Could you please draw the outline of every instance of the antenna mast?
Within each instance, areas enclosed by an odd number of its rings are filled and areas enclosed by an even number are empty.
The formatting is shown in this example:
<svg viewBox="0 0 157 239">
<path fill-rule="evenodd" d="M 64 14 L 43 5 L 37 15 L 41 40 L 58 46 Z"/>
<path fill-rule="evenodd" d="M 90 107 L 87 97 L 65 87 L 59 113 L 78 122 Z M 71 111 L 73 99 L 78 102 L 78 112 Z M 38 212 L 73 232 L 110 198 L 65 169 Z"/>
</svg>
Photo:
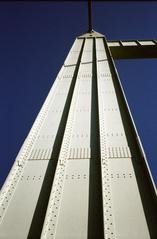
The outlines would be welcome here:
<svg viewBox="0 0 157 239">
<path fill-rule="evenodd" d="M 92 32 L 92 0 L 88 0 L 88 32 Z"/>
</svg>

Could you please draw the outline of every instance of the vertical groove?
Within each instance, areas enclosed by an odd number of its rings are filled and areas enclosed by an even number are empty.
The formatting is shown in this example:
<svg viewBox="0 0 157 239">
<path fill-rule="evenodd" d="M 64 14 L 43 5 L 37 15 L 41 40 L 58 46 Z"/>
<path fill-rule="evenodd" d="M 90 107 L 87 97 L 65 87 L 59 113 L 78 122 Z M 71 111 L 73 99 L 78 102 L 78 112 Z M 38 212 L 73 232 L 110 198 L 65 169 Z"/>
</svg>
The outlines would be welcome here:
<svg viewBox="0 0 157 239">
<path fill-rule="evenodd" d="M 153 185 L 146 165 L 144 156 L 142 151 L 141 150 L 139 140 L 134 127 L 133 123 L 124 95 L 123 90 L 120 83 L 113 61 L 111 57 L 110 51 L 108 47 L 105 39 L 104 38 L 104 43 L 108 59 L 111 72 L 114 86 L 120 111 L 123 124 L 127 139 L 128 144 L 130 148 L 132 156 L 132 162 L 135 173 L 138 186 L 146 218 L 150 234 L 150 235 L 152 239 L 157 238 L 157 229 L 156 225 L 157 219 L 157 200 Z"/>
<path fill-rule="evenodd" d="M 100 146 L 99 127 L 98 103 L 97 79 L 97 73 L 96 54 L 95 37 L 93 40 L 93 57 L 92 78 L 92 89 L 91 110 L 91 143 L 90 141 L 91 147 L 90 172 L 89 193 L 89 203 L 88 224 L 88 239 L 103 239 L 104 237 L 103 220 L 103 212 L 102 191 L 101 170 Z"/>
<path fill-rule="evenodd" d="M 61 146 L 64 134 L 67 121 L 71 102 L 76 81 L 80 64 L 85 40 L 83 40 L 82 46 L 80 52 L 77 63 L 72 80 L 66 101 L 63 112 L 58 129 L 53 148 L 51 156 L 51 159 L 48 164 L 41 190 L 38 200 L 37 204 L 32 221 L 29 232 L 27 239 L 36 239 L 40 238 L 45 217 L 48 203 L 54 177 L 57 164 Z"/>
</svg>

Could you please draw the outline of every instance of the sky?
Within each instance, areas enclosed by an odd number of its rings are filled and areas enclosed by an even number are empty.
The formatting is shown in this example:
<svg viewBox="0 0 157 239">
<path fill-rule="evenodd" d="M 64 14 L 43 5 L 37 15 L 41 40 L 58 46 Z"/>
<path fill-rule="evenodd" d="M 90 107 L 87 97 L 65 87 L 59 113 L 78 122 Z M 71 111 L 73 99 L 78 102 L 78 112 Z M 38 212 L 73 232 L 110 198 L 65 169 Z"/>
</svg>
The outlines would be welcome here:
<svg viewBox="0 0 157 239">
<path fill-rule="evenodd" d="M 0 2 L 0 131 L 1 135 L 0 140 L 0 186 L 2 185 L 15 159 L 17 154 L 35 119 L 57 75 L 72 44 L 76 37 L 87 31 L 87 1 L 76 1 L 30 2 L 16 2 Z M 135 123 L 146 153 L 148 162 L 155 182 L 157 186 L 157 146 L 156 142 L 157 126 L 157 59 L 117 60 L 116 64 Z M 157 30 L 156 26 L 157 18 L 157 2 L 146 1 L 140 2 L 106 2 L 93 1 L 93 26 L 94 30 L 105 35 L 108 40 L 147 39 L 157 39 Z"/>
</svg>

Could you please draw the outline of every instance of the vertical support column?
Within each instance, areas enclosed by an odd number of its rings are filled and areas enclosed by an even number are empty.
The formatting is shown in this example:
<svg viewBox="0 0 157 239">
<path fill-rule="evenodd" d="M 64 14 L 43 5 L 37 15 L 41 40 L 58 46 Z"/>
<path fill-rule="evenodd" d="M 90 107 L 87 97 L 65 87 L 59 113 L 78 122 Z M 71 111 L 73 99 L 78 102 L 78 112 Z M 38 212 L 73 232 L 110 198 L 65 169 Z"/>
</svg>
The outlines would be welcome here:
<svg viewBox="0 0 157 239">
<path fill-rule="evenodd" d="M 39 238 L 41 233 L 42 228 L 52 184 L 56 166 L 59 154 L 69 110 L 78 71 L 77 65 L 80 61 L 83 47 L 83 39 L 76 39 L 71 49 L 63 67 L 61 69 L 54 84 L 39 113 L 29 134 L 24 143 L 16 159 L 13 167 L 1 191 L 0 200 L 0 238 L 12 239 L 31 238 Z"/>
<path fill-rule="evenodd" d="M 91 112 L 91 95 L 92 73 L 92 53 L 93 39 L 86 39 L 80 65 L 79 66 L 78 74 L 74 91 L 71 104 L 67 122 L 60 153 L 59 158 L 51 193 L 42 234 L 42 238 L 69 239 L 78 238 L 83 239 L 87 239 L 88 219 L 88 211 L 89 189 L 89 164 L 91 155 L 90 144 L 90 136 L 91 126 L 90 122 Z"/>
<path fill-rule="evenodd" d="M 106 138 L 107 128 L 107 126 L 105 120 L 105 115 L 107 110 L 110 109 L 111 105 L 111 99 L 109 99 L 108 103 L 108 107 L 105 107 L 105 103 L 107 103 L 106 98 L 105 100 L 104 94 L 112 94 L 114 89 L 110 89 L 110 81 L 109 83 L 110 72 L 108 68 L 107 56 L 105 51 L 103 42 L 102 38 L 98 38 L 97 40 L 96 38 L 96 54 L 97 74 L 98 96 L 99 121 L 100 135 L 100 148 L 101 166 L 102 186 L 103 208 L 104 233 L 104 238 L 109 238 L 113 239 L 115 238 L 113 222 L 112 210 L 111 193 L 110 174 L 109 170 L 108 153 L 107 136 Z"/>
<path fill-rule="evenodd" d="M 131 153 L 132 164 L 134 171 L 137 185 L 140 196 L 141 202 L 143 208 L 146 221 L 149 232 L 151 238 L 157 238 L 157 229 L 156 225 L 157 217 L 157 193 L 156 189 L 147 161 L 142 145 L 133 120 L 124 92 L 123 88 L 120 81 L 118 74 L 115 67 L 114 62 L 109 49 L 107 43 L 104 38 L 104 42 L 112 76 L 113 82 L 115 89 L 118 103 L 125 132 L 127 140 Z"/>
<path fill-rule="evenodd" d="M 99 110 L 100 138 L 101 151 L 102 169 L 103 193 L 104 230 L 105 238 L 115 239 L 128 238 L 126 239 L 150 238 L 150 236 L 140 195 L 135 172 L 132 161 L 134 156 L 131 154 L 127 134 L 130 132 L 126 132 L 125 125 L 130 122 L 123 122 L 122 117 L 126 113 L 121 111 L 122 105 L 120 105 L 119 99 L 117 93 L 117 86 L 114 82 L 114 79 L 111 70 L 109 56 L 104 46 L 103 38 L 96 39 L 97 45 L 97 60 L 98 88 Z"/>
</svg>

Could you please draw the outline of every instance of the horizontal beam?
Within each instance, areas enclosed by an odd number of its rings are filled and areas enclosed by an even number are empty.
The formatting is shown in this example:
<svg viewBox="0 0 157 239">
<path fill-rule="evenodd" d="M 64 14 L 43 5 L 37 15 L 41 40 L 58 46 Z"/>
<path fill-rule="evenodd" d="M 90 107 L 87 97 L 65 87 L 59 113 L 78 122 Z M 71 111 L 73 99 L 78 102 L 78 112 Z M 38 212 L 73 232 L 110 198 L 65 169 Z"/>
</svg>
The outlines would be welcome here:
<svg viewBox="0 0 157 239">
<path fill-rule="evenodd" d="M 114 59 L 124 59 L 143 58 L 157 58 L 157 40 L 130 40 L 126 41 L 108 41 L 107 43 L 110 49 L 112 55 Z"/>
</svg>

